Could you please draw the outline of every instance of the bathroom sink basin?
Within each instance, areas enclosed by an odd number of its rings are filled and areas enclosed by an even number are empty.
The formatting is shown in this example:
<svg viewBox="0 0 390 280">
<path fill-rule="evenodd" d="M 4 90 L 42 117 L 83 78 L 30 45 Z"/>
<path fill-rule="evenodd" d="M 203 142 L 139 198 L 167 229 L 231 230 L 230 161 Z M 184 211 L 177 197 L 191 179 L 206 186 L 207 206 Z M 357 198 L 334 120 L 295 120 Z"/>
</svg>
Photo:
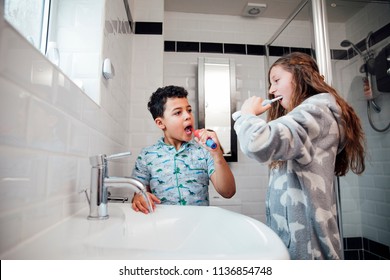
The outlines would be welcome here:
<svg viewBox="0 0 390 280">
<path fill-rule="evenodd" d="M 289 255 L 283 243 L 275 233 L 262 223 L 249 217 L 217 207 L 185 206 L 168 206 L 158 205 L 154 213 L 146 215 L 132 210 L 129 204 L 115 204 L 109 204 L 110 219 L 106 220 L 87 220 L 88 208 L 83 211 L 2 256 L 2 259 L 161 259 L 289 259 Z"/>
</svg>

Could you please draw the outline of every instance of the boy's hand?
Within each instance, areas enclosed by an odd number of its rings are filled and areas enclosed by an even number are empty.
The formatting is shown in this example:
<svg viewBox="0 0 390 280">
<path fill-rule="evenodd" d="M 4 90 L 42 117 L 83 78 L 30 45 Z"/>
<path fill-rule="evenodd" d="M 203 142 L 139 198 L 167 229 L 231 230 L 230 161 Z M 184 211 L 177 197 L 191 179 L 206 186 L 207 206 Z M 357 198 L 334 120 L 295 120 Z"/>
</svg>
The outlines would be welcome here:
<svg viewBox="0 0 390 280">
<path fill-rule="evenodd" d="M 205 141 L 206 143 L 207 139 L 212 139 L 217 145 L 217 147 L 220 147 L 220 144 L 217 135 L 213 130 L 207 129 L 199 129 L 198 132 L 198 138 L 196 135 L 194 139 L 203 146 L 207 148 L 212 153 L 216 151 L 220 152 L 220 148 L 215 149 L 211 149 L 211 148 L 206 146 Z"/>
<path fill-rule="evenodd" d="M 142 212 L 146 214 L 150 213 L 149 212 L 147 204 L 142 194 L 138 193 L 136 193 L 133 198 L 132 203 L 132 207 L 134 211 L 138 212 Z M 153 210 L 153 212 L 156 207 L 155 203 L 159 204 L 161 202 L 160 201 L 156 196 L 149 192 L 147 192 L 148 197 L 152 207 Z"/>
</svg>

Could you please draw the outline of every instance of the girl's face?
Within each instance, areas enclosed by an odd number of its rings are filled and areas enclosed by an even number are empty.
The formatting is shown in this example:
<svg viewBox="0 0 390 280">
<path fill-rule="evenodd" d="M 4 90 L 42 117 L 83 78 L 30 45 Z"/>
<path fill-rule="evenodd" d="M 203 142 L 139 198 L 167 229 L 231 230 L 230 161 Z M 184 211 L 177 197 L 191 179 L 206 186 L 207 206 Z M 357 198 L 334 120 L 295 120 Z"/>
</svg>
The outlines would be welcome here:
<svg viewBox="0 0 390 280">
<path fill-rule="evenodd" d="M 283 66 L 277 65 L 271 68 L 270 75 L 270 82 L 271 84 L 268 92 L 276 97 L 280 96 L 284 97 L 278 101 L 284 109 L 288 109 L 294 89 L 293 84 L 293 74 L 283 69 Z"/>
<path fill-rule="evenodd" d="M 191 105 L 189 105 L 187 98 L 168 98 L 165 105 L 164 118 L 156 118 L 156 123 L 164 132 L 164 139 L 165 143 L 172 145 L 179 149 L 182 143 L 183 142 L 187 142 L 192 139 L 193 121 L 193 117 Z"/>
</svg>

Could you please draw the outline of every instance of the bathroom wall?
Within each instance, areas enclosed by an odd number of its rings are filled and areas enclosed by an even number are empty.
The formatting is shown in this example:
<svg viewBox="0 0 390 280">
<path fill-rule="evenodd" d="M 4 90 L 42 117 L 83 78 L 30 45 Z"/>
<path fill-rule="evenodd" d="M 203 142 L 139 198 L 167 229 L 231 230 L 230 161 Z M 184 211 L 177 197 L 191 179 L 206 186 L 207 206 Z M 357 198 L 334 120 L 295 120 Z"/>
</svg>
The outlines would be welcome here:
<svg viewBox="0 0 390 280">
<path fill-rule="evenodd" d="M 130 124 L 130 148 L 134 156 L 130 160 L 133 164 L 138 154 L 143 147 L 153 144 L 162 136 L 162 132 L 156 126 L 149 111 L 147 109 L 147 103 L 152 93 L 159 87 L 163 86 L 163 65 L 164 39 L 162 34 L 147 34 L 147 32 L 137 31 L 134 36 L 132 54 L 132 66 L 130 74 L 132 81 L 130 90 L 131 98 L 131 102 L 129 110 Z M 132 12 L 132 16 L 136 26 L 144 26 L 141 24 L 151 22 L 162 23 L 164 18 L 164 1 L 156 0 L 134 0 L 129 2 L 130 6 L 133 6 Z"/>
<path fill-rule="evenodd" d="M 264 44 L 272 34 L 281 24 L 282 20 L 244 18 L 232 16 L 226 16 L 180 13 L 166 12 L 164 23 L 164 39 L 168 41 L 193 42 Z M 265 79 L 264 56 L 231 54 L 227 55 L 209 52 L 178 52 L 164 52 L 164 85 L 173 84 L 185 87 L 189 93 L 189 99 L 194 109 L 194 114 L 197 114 L 196 102 L 197 82 L 197 57 L 225 57 L 234 59 L 236 70 L 236 81 L 237 89 L 236 96 L 239 107 L 243 100 L 254 95 L 265 97 Z M 236 179 L 237 191 L 235 197 L 229 200 L 223 199 L 211 186 L 210 191 L 210 205 L 218 205 L 250 216 L 259 220 L 265 221 L 265 192 L 268 180 L 268 171 L 267 166 L 259 164 L 243 155 L 239 149 L 238 154 L 238 162 L 229 163 Z M 262 30 L 260 26 L 268 26 Z"/>
<path fill-rule="evenodd" d="M 266 76 L 268 71 L 265 67 L 264 54 L 238 54 L 233 52 L 221 54 L 205 51 L 200 48 L 199 52 L 194 51 L 178 50 L 179 42 L 221 43 L 228 44 L 245 44 L 248 52 L 251 46 L 265 44 L 285 20 L 262 18 L 247 18 L 236 16 L 205 15 L 195 14 L 166 12 L 164 22 L 164 40 L 176 42 L 176 51 L 165 51 L 164 56 L 164 84 L 175 84 L 183 86 L 189 91 L 190 101 L 196 108 L 197 72 L 197 60 L 198 56 L 207 57 L 224 57 L 233 58 L 236 64 L 237 98 L 237 109 L 244 100 L 252 95 L 264 97 L 267 95 L 266 86 L 267 88 Z M 242 154 L 240 148 L 238 154 L 238 162 L 229 163 L 235 176 L 237 187 L 237 192 L 233 199 L 229 200 L 224 199 L 211 188 L 210 197 L 210 205 L 218 205 L 244 214 L 265 222 L 265 195 L 268 182 L 268 165 L 260 164 Z M 299 47 L 311 48 L 311 27 L 308 21 L 293 21 L 274 46 Z M 343 38 L 343 28 L 340 28 L 340 24 L 330 24 L 331 28 L 335 30 L 338 37 Z M 271 64 L 276 57 L 271 57 Z"/>
<path fill-rule="evenodd" d="M 366 171 L 360 176 L 350 173 L 340 179 L 344 237 L 356 237 L 361 236 L 385 245 L 390 246 L 390 191 L 389 187 L 390 177 L 390 131 L 383 133 L 376 132 L 369 124 L 367 113 L 367 103 L 363 93 L 363 85 L 362 78 L 364 74 L 359 71 L 364 60 L 358 55 L 348 59 L 333 62 L 333 70 L 335 87 L 340 91 L 357 112 L 361 120 L 367 139 Z M 345 23 L 345 38 L 339 38 L 333 37 L 330 31 L 330 40 L 334 46 L 339 45 L 343 39 L 347 39 L 356 44 L 364 40 L 370 31 L 374 32 L 389 24 L 390 4 L 369 4 Z M 374 95 L 379 97 L 375 100 L 382 110 L 379 114 L 372 111 L 372 119 L 377 128 L 384 128 L 390 121 L 390 93 L 380 93 L 374 89 Z M 371 47 L 376 54 L 386 45 L 390 43 L 390 36 L 388 31 L 382 41 Z"/>
<path fill-rule="evenodd" d="M 361 79 L 362 75 L 358 71 L 362 62 L 358 56 L 350 60 L 333 60 L 334 67 L 333 72 L 335 85 L 345 97 L 352 104 L 362 120 L 368 139 L 367 169 L 363 176 L 349 175 L 341 179 L 344 233 L 345 237 L 366 237 L 371 240 L 387 245 L 390 241 L 389 216 L 389 191 L 387 187 L 389 180 L 389 133 L 381 134 L 374 132 L 368 123 Z M 283 21 L 259 18 L 258 19 L 226 16 L 204 15 L 177 13 L 165 13 L 164 37 L 166 41 L 203 42 L 251 44 L 265 44 Z M 184 86 L 188 89 L 195 102 L 197 56 L 216 57 L 230 57 L 236 60 L 238 104 L 251 95 L 265 96 L 264 75 L 264 56 L 259 55 L 216 54 L 208 52 L 191 52 L 179 51 L 176 44 L 176 50 L 164 52 L 164 84 L 172 83 Z M 238 188 L 236 198 L 242 207 L 236 207 L 237 211 L 264 221 L 264 198 L 267 181 L 267 168 L 247 158 L 239 152 L 239 159 L 237 163 L 230 163 L 236 179 Z M 330 38 L 330 46 L 332 50 L 343 50 L 339 43 L 346 38 L 355 43 L 366 37 L 369 31 L 374 31 L 388 23 L 389 7 L 384 5 L 369 5 L 345 23 L 328 23 Z M 277 46 L 302 47 L 311 48 L 311 23 L 293 20 L 272 45 Z M 389 119 L 389 99 L 383 95 L 379 100 L 384 109 L 380 116 L 373 116 L 377 126 L 384 127 Z M 228 201 L 219 198 L 215 199 L 216 194 L 212 192 L 211 204 L 228 205 Z M 272 62 L 278 57 L 270 57 Z M 389 41 L 388 37 L 381 46 Z"/>
<path fill-rule="evenodd" d="M 52 19 L 50 24 L 48 40 L 56 43 L 58 47 L 60 55 L 60 61 L 59 65 L 63 72 L 77 84 L 94 100 L 99 104 L 100 98 L 101 59 L 102 49 L 102 41 L 103 35 L 102 30 L 105 26 L 106 21 L 102 20 L 104 16 L 104 10 L 105 0 L 86 0 L 82 1 L 74 0 L 58 0 L 52 1 L 51 14 Z"/>
<path fill-rule="evenodd" d="M 86 206 L 86 200 L 82 190 L 89 187 L 90 173 L 89 156 L 104 153 L 109 154 L 130 150 L 134 155 L 122 163 L 113 163 L 111 171 L 115 175 L 128 175 L 140 148 L 154 143 L 162 134 L 156 127 L 146 107 L 150 94 L 162 85 L 175 84 L 186 86 L 190 93 L 190 102 L 194 105 L 196 82 L 196 57 L 201 54 L 182 52 L 164 52 L 164 41 L 184 41 L 253 44 L 265 44 L 283 21 L 263 18 L 253 19 L 203 15 L 199 21 L 194 14 L 164 13 L 163 0 L 129 0 L 134 22 L 164 22 L 163 34 L 126 34 L 117 29 L 106 28 L 115 21 L 122 22 L 127 21 L 122 0 L 106 0 L 103 36 L 101 63 L 103 58 L 111 57 L 117 76 L 111 81 L 100 77 L 101 105 L 96 104 L 13 29 L 3 18 L 0 5 L 0 101 L 0 255 L 13 247 Z M 353 216 L 351 236 L 358 232 L 368 234 L 384 244 L 388 237 L 385 230 L 377 231 L 377 225 L 362 229 L 361 220 L 381 222 L 380 229 L 389 225 L 387 204 L 377 202 L 389 198 L 387 187 L 389 170 L 388 153 L 388 133 L 384 136 L 373 133 L 372 145 L 377 147 L 373 155 L 379 160 L 369 169 L 371 173 L 364 180 L 369 188 L 362 187 L 362 192 L 356 192 L 353 188 L 358 179 L 353 179 L 351 205 L 357 208 L 362 201 L 364 209 L 373 209 L 365 216 Z M 247 158 L 239 152 L 239 161 L 231 164 L 238 187 L 233 206 L 235 210 L 264 221 L 264 198 L 267 181 L 267 168 Z M 230 54 L 236 61 L 238 104 L 251 95 L 265 96 L 265 81 L 264 56 Z M 282 45 L 299 47 L 299 42 L 311 42 L 301 34 L 307 34 L 298 22 L 297 28 L 289 32 L 287 40 Z M 337 40 L 331 42 L 331 48 L 338 48 L 339 42 L 346 37 L 344 31 L 352 27 L 330 24 L 330 34 L 337 34 Z M 201 53 L 202 56 L 214 57 L 225 56 L 211 53 Z M 359 114 L 365 118 L 365 106 L 359 106 Z M 212 191 L 212 203 L 218 204 L 221 198 L 215 198 Z M 351 95 L 361 85 L 354 85 L 350 90 Z M 353 74 L 345 74 L 345 79 L 354 79 Z M 375 213 L 382 213 L 381 218 L 373 219 Z M 361 64 L 351 61 L 355 70 Z M 360 39 L 366 36 L 363 30 Z M 365 127 L 369 130 L 366 118 Z"/>
<path fill-rule="evenodd" d="M 131 77 L 130 69 L 133 39 L 133 35 L 124 32 L 102 29 L 100 35 L 103 53 L 100 59 L 99 68 L 104 57 L 111 57 L 116 70 L 116 78 L 108 81 L 100 77 L 101 104 L 99 106 L 83 93 L 75 84 L 33 47 L 4 20 L 1 4 L 0 12 L 0 159 L 0 255 L 10 249 L 86 206 L 85 194 L 79 192 L 89 187 L 90 177 L 90 166 L 88 157 L 97 154 L 110 154 L 129 150 L 129 132 L 131 128 L 129 120 Z M 122 0 L 102 1 L 100 20 L 127 22 L 127 18 Z M 90 15 L 84 10 L 75 14 L 84 15 L 80 22 L 95 21 L 96 15 Z M 129 169 L 127 165 L 113 164 L 113 173 Z"/>
</svg>

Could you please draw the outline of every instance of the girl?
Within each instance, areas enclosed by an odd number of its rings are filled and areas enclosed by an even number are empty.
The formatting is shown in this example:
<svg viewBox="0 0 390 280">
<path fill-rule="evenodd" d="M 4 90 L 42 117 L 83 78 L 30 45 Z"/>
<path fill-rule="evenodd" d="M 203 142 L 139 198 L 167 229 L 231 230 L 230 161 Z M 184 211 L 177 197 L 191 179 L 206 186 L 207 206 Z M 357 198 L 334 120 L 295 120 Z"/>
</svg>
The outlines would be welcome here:
<svg viewBox="0 0 390 280">
<path fill-rule="evenodd" d="M 330 86 L 326 83 L 320 74 L 316 63 L 309 55 L 302 53 L 292 53 L 277 60 L 269 69 L 269 98 L 282 97 L 279 101 L 263 106 L 261 104 L 263 99 L 259 97 L 252 97 L 245 101 L 241 109 L 241 114 L 236 120 L 234 127 L 237 133 L 241 148 L 246 155 L 259 161 L 269 163 L 270 170 L 269 187 L 267 193 L 266 207 L 267 223 L 280 237 L 288 249 L 292 259 L 340 259 L 342 252 L 336 207 L 334 176 L 344 176 L 350 169 L 357 174 L 361 174 L 365 168 L 364 134 L 358 117 L 351 106 Z M 269 109 L 267 122 L 257 117 Z"/>
</svg>

